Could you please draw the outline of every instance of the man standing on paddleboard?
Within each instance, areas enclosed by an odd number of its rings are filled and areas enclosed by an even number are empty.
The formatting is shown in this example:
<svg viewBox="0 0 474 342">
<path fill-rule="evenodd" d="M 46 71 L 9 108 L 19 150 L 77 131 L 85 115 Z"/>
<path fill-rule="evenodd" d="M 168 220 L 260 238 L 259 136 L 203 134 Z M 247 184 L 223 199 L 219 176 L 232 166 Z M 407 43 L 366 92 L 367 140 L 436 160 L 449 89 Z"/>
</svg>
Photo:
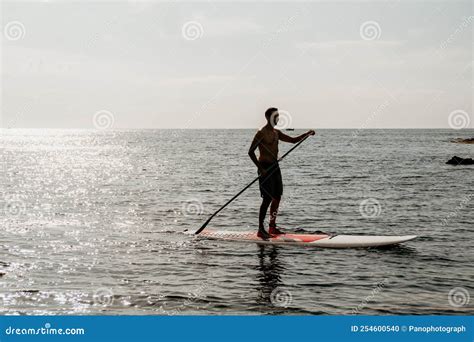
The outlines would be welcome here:
<svg viewBox="0 0 474 342">
<path fill-rule="evenodd" d="M 258 168 L 260 191 L 262 199 L 259 214 L 259 227 L 257 235 L 262 239 L 266 239 L 270 238 L 272 234 L 283 234 L 276 227 L 276 218 L 281 197 L 283 190 L 282 177 L 278 162 L 278 144 L 280 140 L 284 142 L 293 143 L 297 143 L 310 135 L 315 135 L 314 129 L 296 137 L 291 137 L 283 133 L 279 130 L 275 128 L 279 119 L 278 108 L 268 108 L 265 113 L 267 124 L 257 132 L 252 142 L 248 153 L 251 159 Z M 270 213 L 269 234 L 264 230 L 264 221 L 269 205 L 270 207 Z M 259 152 L 259 157 L 257 158 L 255 151 L 258 146 Z"/>
</svg>

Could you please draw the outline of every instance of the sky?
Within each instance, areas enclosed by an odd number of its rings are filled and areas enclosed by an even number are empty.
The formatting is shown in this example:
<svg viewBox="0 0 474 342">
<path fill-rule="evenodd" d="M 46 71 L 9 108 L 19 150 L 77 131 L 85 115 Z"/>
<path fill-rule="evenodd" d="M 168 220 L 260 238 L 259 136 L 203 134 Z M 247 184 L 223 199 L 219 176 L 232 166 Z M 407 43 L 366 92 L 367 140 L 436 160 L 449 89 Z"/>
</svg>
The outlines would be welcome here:
<svg viewBox="0 0 474 342">
<path fill-rule="evenodd" d="M 255 128 L 264 124 L 264 111 L 269 107 L 279 107 L 282 128 L 473 128 L 474 122 L 472 111 L 473 81 L 473 10 L 471 1 L 354 1 L 272 2 L 256 1 L 242 2 L 207 1 L 203 2 L 163 1 L 14 1 L 1 1 L 2 32 L 1 51 L 1 127 L 14 128 Z"/>
</svg>

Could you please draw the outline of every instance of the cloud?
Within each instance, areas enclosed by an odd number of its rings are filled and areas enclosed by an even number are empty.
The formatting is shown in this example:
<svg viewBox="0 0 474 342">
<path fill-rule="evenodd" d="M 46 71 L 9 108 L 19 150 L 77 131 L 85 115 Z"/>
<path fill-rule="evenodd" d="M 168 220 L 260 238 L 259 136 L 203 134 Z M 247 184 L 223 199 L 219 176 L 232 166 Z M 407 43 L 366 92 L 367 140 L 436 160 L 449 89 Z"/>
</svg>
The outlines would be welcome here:
<svg viewBox="0 0 474 342">
<path fill-rule="evenodd" d="M 188 20 L 195 21 L 199 23 L 203 26 L 204 34 L 206 36 L 211 36 L 215 37 L 228 36 L 247 34 L 265 33 L 264 32 L 263 26 L 255 22 L 239 17 L 216 18 L 215 16 L 195 15 Z"/>
<path fill-rule="evenodd" d="M 205 75 L 207 76 L 187 77 L 182 77 L 170 78 L 160 81 L 158 85 L 182 86 L 201 84 L 215 84 L 224 83 L 232 81 L 236 79 L 236 76 L 224 75 Z"/>
<path fill-rule="evenodd" d="M 308 41 L 298 42 L 295 44 L 297 48 L 305 50 L 310 49 L 318 49 L 331 50 L 340 49 L 341 47 L 354 48 L 359 48 L 366 49 L 368 44 L 383 47 L 400 47 L 404 45 L 404 42 L 399 40 L 377 40 L 368 42 L 364 40 L 360 39 L 361 40 L 340 40 L 326 41 L 314 42 Z"/>
</svg>

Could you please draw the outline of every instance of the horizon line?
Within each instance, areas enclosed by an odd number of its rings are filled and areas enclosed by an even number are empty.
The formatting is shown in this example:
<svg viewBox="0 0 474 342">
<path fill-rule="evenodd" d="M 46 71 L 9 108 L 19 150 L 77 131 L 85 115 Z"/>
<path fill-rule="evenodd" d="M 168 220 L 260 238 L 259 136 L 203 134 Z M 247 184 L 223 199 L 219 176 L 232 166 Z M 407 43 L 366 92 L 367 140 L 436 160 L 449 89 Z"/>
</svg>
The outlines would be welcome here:
<svg viewBox="0 0 474 342">
<path fill-rule="evenodd" d="M 105 132 L 108 131 L 142 130 L 255 130 L 260 128 L 161 128 L 157 127 L 147 128 L 142 127 L 134 128 L 109 128 L 105 129 L 93 128 L 82 128 L 60 127 L 0 127 L 0 130 L 72 130 L 95 131 Z M 350 128 L 292 128 L 288 129 L 280 128 L 279 130 L 283 131 L 304 130 L 308 130 L 312 129 L 316 131 L 319 130 L 355 130 L 359 131 L 370 130 L 423 130 L 427 129 L 434 130 L 451 130 L 460 132 L 468 130 L 474 130 L 474 127 L 470 128 L 454 129 L 450 127 L 425 127 L 421 128 L 417 127 L 396 127 L 374 128 L 364 128 L 356 127 Z"/>
</svg>

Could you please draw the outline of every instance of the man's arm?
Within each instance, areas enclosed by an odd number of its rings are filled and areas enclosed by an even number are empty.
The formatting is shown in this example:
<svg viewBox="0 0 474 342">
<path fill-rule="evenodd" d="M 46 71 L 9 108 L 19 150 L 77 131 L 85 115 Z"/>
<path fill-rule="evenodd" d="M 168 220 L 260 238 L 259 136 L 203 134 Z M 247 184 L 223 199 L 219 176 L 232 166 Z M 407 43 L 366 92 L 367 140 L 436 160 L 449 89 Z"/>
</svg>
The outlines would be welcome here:
<svg viewBox="0 0 474 342">
<path fill-rule="evenodd" d="M 255 149 L 257 148 L 261 141 L 263 137 L 262 138 L 262 134 L 259 130 L 254 137 L 249 149 L 248 154 L 253 162 L 255 164 L 262 174 L 263 174 L 263 171 L 261 166 L 259 162 L 255 153 Z"/>
<path fill-rule="evenodd" d="M 314 129 L 307 132 L 296 137 L 291 137 L 285 134 L 279 130 L 277 130 L 278 134 L 279 140 L 290 143 L 297 143 L 306 137 L 310 135 L 314 135 L 315 133 Z"/>
</svg>

